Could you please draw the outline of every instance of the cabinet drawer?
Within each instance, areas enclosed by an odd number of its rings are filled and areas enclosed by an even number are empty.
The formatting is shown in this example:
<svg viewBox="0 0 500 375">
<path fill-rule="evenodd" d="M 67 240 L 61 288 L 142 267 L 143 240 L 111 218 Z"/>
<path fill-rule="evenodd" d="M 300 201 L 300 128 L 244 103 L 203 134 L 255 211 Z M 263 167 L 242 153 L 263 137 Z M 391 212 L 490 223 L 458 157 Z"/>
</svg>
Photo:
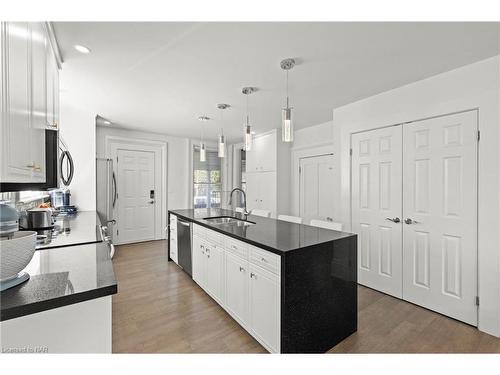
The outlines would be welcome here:
<svg viewBox="0 0 500 375">
<path fill-rule="evenodd" d="M 199 237 L 204 239 L 206 238 L 206 234 L 207 230 L 203 227 L 199 225 L 195 224 L 193 224 L 193 235 L 195 235 Z"/>
<path fill-rule="evenodd" d="M 249 245 L 249 261 L 275 274 L 280 275 L 280 256 L 277 255 L 265 250 Z"/>
<path fill-rule="evenodd" d="M 248 260 L 248 245 L 245 243 L 241 241 L 226 236 L 225 239 L 225 249 L 230 252 L 239 256 L 246 260 L 247 258 Z"/>
<path fill-rule="evenodd" d="M 222 246 L 224 245 L 224 235 L 221 234 L 221 233 L 208 229 L 206 229 L 206 239 L 211 242 L 217 245 Z"/>
</svg>

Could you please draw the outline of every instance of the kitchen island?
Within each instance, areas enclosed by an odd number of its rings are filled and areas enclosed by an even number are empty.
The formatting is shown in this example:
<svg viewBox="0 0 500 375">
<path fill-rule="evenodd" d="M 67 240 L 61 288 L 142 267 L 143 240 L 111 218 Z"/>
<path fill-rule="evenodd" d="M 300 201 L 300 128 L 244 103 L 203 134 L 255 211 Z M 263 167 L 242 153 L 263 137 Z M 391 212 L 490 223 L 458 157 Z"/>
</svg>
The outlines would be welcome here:
<svg viewBox="0 0 500 375">
<path fill-rule="evenodd" d="M 285 353 L 318 353 L 325 352 L 357 330 L 357 235 L 251 215 L 246 215 L 223 209 L 169 210 L 170 235 L 169 254 L 175 253 L 174 261 L 181 256 L 177 235 L 178 221 L 191 223 L 192 278 L 244 328 L 270 352 Z"/>
<path fill-rule="evenodd" d="M 24 270 L 30 274 L 30 279 L 24 283 L 0 293 L 1 308 L 0 327 L 1 349 L 3 353 L 15 352 L 82 353 L 111 353 L 112 324 L 111 323 L 112 295 L 117 293 L 117 285 L 108 246 L 104 243 L 89 244 L 38 250 L 29 264 Z"/>
</svg>

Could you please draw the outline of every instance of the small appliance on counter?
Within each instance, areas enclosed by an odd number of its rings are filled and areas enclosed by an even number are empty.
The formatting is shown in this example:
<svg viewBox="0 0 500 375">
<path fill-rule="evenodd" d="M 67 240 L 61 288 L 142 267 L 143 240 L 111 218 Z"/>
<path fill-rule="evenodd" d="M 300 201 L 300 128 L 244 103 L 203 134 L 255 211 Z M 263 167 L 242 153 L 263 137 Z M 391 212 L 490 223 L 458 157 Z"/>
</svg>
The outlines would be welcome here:
<svg viewBox="0 0 500 375">
<path fill-rule="evenodd" d="M 68 215 L 73 214 L 77 212 L 77 207 L 71 204 L 71 194 L 70 190 L 66 188 L 60 189 L 54 189 L 49 191 L 50 198 L 52 207 L 59 211 L 62 214 Z"/>
<path fill-rule="evenodd" d="M 54 225 L 54 221 L 53 217 L 54 213 L 54 210 L 50 208 L 33 208 L 28 210 L 23 214 L 21 215 L 19 224 L 22 229 L 27 230 L 49 230 L 53 229 Z"/>
<path fill-rule="evenodd" d="M 29 263 L 33 257 L 35 250 L 37 233 L 33 231 L 18 232 L 18 214 L 16 209 L 5 204 L 0 204 L 0 292 L 18 285 L 28 280 L 30 276 L 25 272 L 21 272 Z"/>
</svg>

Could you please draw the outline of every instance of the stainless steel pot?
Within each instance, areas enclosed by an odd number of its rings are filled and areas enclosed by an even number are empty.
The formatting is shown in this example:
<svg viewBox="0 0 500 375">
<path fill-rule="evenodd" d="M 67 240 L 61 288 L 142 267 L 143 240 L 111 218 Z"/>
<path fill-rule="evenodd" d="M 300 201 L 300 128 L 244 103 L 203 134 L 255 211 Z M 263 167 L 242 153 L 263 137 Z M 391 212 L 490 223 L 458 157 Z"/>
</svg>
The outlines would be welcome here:
<svg viewBox="0 0 500 375">
<path fill-rule="evenodd" d="M 46 229 L 54 227 L 53 215 L 52 217 L 53 210 L 46 208 L 34 208 L 26 211 L 26 229 Z"/>
</svg>

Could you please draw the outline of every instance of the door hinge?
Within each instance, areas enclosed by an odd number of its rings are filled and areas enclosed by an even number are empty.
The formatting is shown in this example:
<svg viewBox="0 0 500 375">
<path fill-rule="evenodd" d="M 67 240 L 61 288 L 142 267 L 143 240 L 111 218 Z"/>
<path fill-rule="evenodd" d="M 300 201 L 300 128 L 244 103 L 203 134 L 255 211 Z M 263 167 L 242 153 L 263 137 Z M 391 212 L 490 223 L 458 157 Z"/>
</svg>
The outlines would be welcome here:
<svg viewBox="0 0 500 375">
<path fill-rule="evenodd" d="M 350 148 L 350 154 L 352 157 L 353 152 L 352 148 Z"/>
<path fill-rule="evenodd" d="M 479 296 L 476 296 L 475 301 L 476 306 L 480 306 L 479 305 L 480 300 L 479 302 Z"/>
<path fill-rule="evenodd" d="M 118 155 L 116 158 L 117 164 L 118 162 Z"/>
<path fill-rule="evenodd" d="M 116 231 L 118 237 L 119 233 L 119 230 L 118 229 Z"/>
<path fill-rule="evenodd" d="M 478 129 L 477 134 L 477 140 L 480 141 L 480 132 Z"/>
<path fill-rule="evenodd" d="M 299 175 L 301 172 L 301 167 L 299 165 Z"/>
</svg>

